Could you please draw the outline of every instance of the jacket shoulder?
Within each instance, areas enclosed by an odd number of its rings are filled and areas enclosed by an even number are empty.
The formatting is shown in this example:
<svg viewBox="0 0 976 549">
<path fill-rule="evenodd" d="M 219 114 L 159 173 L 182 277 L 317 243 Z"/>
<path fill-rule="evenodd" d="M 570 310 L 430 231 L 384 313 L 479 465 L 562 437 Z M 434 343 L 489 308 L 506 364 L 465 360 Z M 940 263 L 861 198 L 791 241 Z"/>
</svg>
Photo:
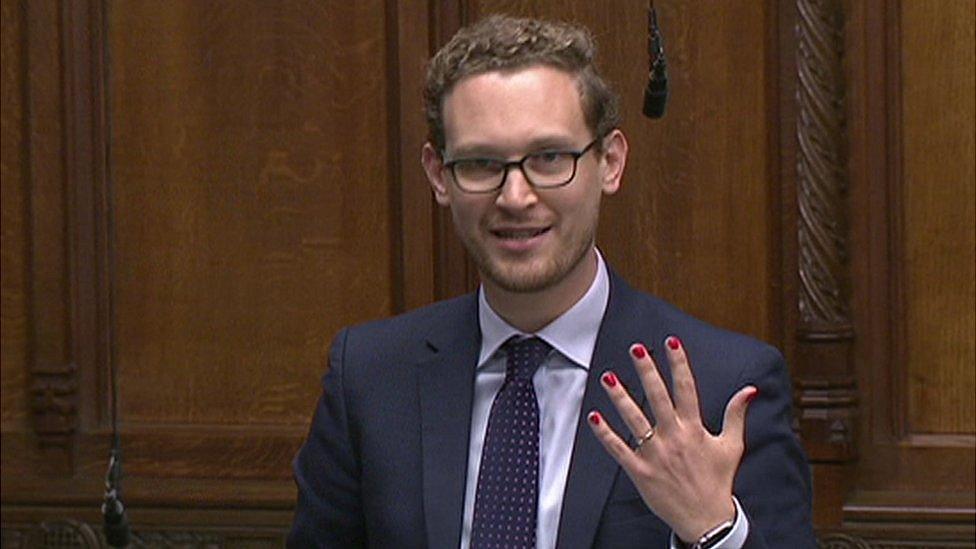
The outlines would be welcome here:
<svg viewBox="0 0 976 549">
<path fill-rule="evenodd" d="M 376 360 L 400 359 L 425 353 L 427 345 L 447 337 L 452 337 L 457 330 L 477 330 L 477 294 L 473 293 L 438 302 L 388 318 L 374 320 L 343 328 L 334 338 L 331 346 L 333 355 L 338 350 L 347 357 L 354 356 Z"/>
</svg>

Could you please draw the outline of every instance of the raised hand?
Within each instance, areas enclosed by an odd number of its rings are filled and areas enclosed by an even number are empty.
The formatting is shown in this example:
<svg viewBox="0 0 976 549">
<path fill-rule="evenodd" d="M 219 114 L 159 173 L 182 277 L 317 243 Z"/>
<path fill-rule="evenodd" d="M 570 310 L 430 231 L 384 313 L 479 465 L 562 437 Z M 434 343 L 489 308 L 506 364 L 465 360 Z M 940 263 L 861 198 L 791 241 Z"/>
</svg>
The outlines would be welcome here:
<svg viewBox="0 0 976 549">
<path fill-rule="evenodd" d="M 673 395 L 670 395 L 653 358 L 640 342 L 631 346 L 630 353 L 656 422 L 653 426 L 612 371 L 605 372 L 601 378 L 603 386 L 637 443 L 632 447 L 606 423 L 598 411 L 591 411 L 588 416 L 592 430 L 606 449 L 624 469 L 651 510 L 669 525 L 682 541 L 695 540 L 712 528 L 734 516 L 735 508 L 732 499 L 733 480 L 744 451 L 744 424 L 747 405 L 759 392 L 754 386 L 746 386 L 733 395 L 726 406 L 721 434 L 713 435 L 703 425 L 695 381 L 683 346 L 676 336 L 666 338 L 665 350 L 673 378 Z"/>
</svg>

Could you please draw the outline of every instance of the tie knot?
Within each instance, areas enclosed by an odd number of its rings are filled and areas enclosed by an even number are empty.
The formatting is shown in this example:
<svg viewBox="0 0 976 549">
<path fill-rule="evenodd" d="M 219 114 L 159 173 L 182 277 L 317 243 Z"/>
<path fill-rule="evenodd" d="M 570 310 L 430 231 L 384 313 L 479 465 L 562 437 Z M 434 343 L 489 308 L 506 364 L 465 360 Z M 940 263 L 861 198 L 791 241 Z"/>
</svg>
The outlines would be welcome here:
<svg viewBox="0 0 976 549">
<path fill-rule="evenodd" d="M 504 345 L 507 355 L 507 364 L 506 377 L 521 380 L 531 379 L 537 369 L 545 359 L 551 349 L 550 345 L 537 337 L 518 339 L 514 337 Z"/>
</svg>

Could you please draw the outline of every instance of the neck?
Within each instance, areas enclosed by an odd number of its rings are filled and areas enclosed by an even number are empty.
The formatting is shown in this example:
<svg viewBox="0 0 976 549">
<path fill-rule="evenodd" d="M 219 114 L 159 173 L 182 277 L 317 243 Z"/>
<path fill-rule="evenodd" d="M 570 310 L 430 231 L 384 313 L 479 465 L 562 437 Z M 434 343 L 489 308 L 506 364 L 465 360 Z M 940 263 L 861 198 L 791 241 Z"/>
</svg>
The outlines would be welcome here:
<svg viewBox="0 0 976 549">
<path fill-rule="evenodd" d="M 595 249 L 591 249 L 567 275 L 556 284 L 534 292 L 514 292 L 503 289 L 485 279 L 483 283 L 487 301 L 495 312 L 507 322 L 516 328 L 527 333 L 534 333 L 550 323 L 568 310 L 582 298 L 592 284 L 597 273 L 597 259 Z"/>
</svg>

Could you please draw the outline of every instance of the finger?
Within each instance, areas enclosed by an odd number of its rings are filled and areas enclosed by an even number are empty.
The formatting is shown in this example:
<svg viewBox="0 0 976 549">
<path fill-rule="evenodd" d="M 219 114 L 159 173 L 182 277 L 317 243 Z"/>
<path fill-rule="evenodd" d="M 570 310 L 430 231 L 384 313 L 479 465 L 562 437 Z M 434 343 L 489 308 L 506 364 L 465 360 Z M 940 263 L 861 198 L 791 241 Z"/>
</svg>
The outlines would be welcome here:
<svg viewBox="0 0 976 549">
<path fill-rule="evenodd" d="M 677 336 L 671 335 L 664 340 L 671 369 L 673 384 L 673 399 L 678 416 L 687 421 L 692 425 L 701 425 L 699 398 L 696 385 L 684 347 Z"/>
<path fill-rule="evenodd" d="M 751 386 L 747 386 L 738 391 L 728 402 L 724 415 L 721 437 L 727 437 L 731 440 L 740 443 L 744 443 L 745 419 L 747 410 L 749 403 L 755 399 L 759 392 L 757 387 Z"/>
<path fill-rule="evenodd" d="M 615 374 L 611 371 L 607 371 L 601 377 L 601 382 L 611 401 L 634 437 L 639 438 L 645 435 L 651 427 L 647 418 Z"/>
<path fill-rule="evenodd" d="M 608 453 L 628 472 L 632 470 L 639 458 L 625 441 L 618 436 L 608 424 L 600 413 L 594 410 L 588 414 L 587 419 L 592 431 Z"/>
<path fill-rule="evenodd" d="M 643 388 L 648 399 L 657 428 L 666 428 L 674 423 L 675 411 L 670 395 L 653 358 L 647 351 L 646 347 L 640 343 L 634 343 L 630 350 L 632 358 Z"/>
</svg>

